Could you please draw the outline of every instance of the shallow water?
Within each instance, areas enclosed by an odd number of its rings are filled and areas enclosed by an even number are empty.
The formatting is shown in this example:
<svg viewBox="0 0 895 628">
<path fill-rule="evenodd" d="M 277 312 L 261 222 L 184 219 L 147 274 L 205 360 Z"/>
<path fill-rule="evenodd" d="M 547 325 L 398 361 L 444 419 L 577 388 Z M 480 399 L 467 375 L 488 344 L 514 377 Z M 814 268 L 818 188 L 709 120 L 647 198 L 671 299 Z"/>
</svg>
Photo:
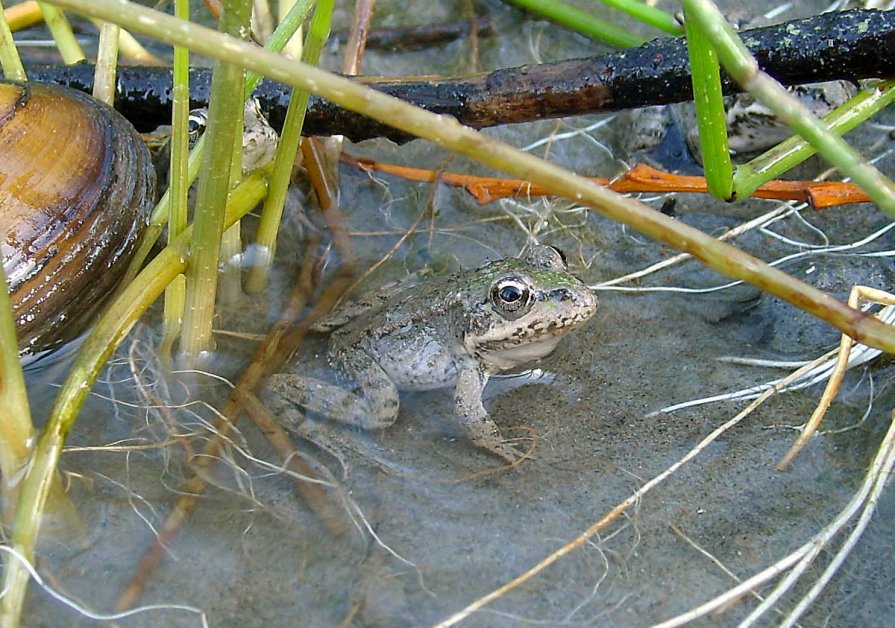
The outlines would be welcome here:
<svg viewBox="0 0 895 628">
<path fill-rule="evenodd" d="M 281 472 L 279 459 L 244 418 L 196 509 L 149 582 L 141 604 L 183 604 L 202 610 L 213 625 L 425 625 L 444 620 L 476 599 L 524 572 L 593 524 L 739 411 L 745 403 L 724 402 L 655 417 L 648 414 L 670 404 L 735 390 L 780 377 L 784 371 L 719 362 L 721 355 L 797 361 L 815 356 L 837 343 L 837 333 L 780 301 L 743 286 L 708 294 L 599 292 L 601 307 L 592 321 L 537 365 L 541 377 L 494 383 L 485 404 L 505 432 L 537 435 L 536 457 L 513 471 L 468 477 L 500 463 L 466 442 L 445 390 L 404 395 L 397 424 L 377 435 L 341 429 L 355 448 L 340 462 L 312 445 L 303 449 L 332 474 L 331 511 L 346 533 L 335 537 L 301 501 Z M 815 439 L 786 474 L 772 470 L 821 395 L 817 387 L 775 399 L 712 444 L 589 542 L 471 617 L 470 625 L 501 626 L 521 623 L 647 625 L 686 611 L 736 584 L 717 563 L 744 579 L 803 544 L 851 499 L 887 425 L 893 405 L 889 362 L 849 375 L 825 425 L 833 431 Z M 84 521 L 79 541 L 46 540 L 39 568 L 53 586 L 96 612 L 110 612 L 190 472 L 185 460 L 208 440 L 209 403 L 220 408 L 227 388 L 203 373 L 163 377 L 153 354 L 157 314 L 134 332 L 107 370 L 73 432 L 61 467 L 71 474 L 73 498 Z M 425 266 L 457 267 L 520 252 L 529 236 L 565 249 L 575 273 L 592 285 L 644 267 L 674 253 L 624 228 L 559 201 L 477 206 L 463 192 L 370 177 L 343 167 L 341 204 L 363 269 L 386 256 L 407 229 L 417 229 L 364 283 L 369 289 Z M 884 493 L 872 526 L 803 625 L 879 624 L 892 613 L 892 491 Z M 480 41 L 480 69 L 592 54 L 595 45 L 496 3 L 486 3 L 499 32 L 512 33 Z M 853 283 L 891 287 L 893 267 L 888 258 L 820 255 L 787 263 L 785 270 L 844 299 Z M 889 223 L 873 206 L 856 206 L 793 216 L 771 227 L 792 240 L 852 242 Z M 221 330 L 264 334 L 289 288 L 300 240 L 294 217 L 278 248 L 283 258 L 267 301 L 249 297 L 221 315 Z M 601 128 L 549 146 L 549 159 L 594 176 L 619 172 L 622 128 L 611 121 Z M 366 73 L 458 72 L 469 66 L 465 41 L 426 53 L 368 54 Z M 676 204 L 677 217 L 713 234 L 774 207 L 769 201 L 727 205 L 683 194 Z M 448 155 L 420 141 L 401 147 L 371 141 L 347 150 L 384 161 L 440 168 Z M 489 130 L 490 134 L 521 147 L 550 133 L 585 128 L 601 118 L 591 117 Z M 643 280 L 643 285 L 703 288 L 727 282 L 692 261 Z M 88 623 L 32 586 L 28 625 Z M 255 344 L 250 341 L 221 335 L 213 371 L 233 380 Z M 768 233 L 752 233 L 736 243 L 767 261 L 789 254 L 797 248 Z M 129 625 L 199 625 L 200 617 L 189 610 L 151 610 L 120 622 Z M 393 10 L 401 3 L 378 3 L 384 25 L 458 17 L 454 7 L 433 6 L 434 16 Z M 37 414 L 44 412 L 53 391 L 47 374 L 31 374 Z M 744 619 L 756 602 L 748 598 L 705 624 Z M 806 1 L 779 19 L 810 15 L 825 4 Z M 861 147 L 874 145 L 878 129 L 850 138 Z M 479 172 L 483 169 L 454 157 L 449 170 Z M 312 360 L 325 341 L 316 337 L 300 358 Z M 862 251 L 892 248 L 888 234 Z M 799 176 L 815 176 L 824 166 L 814 161 Z M 304 195 L 296 189 L 289 205 L 296 213 Z M 781 608 L 789 611 L 796 597 L 785 598 Z M 76 449 L 115 444 L 104 451 Z M 879 165 L 891 173 L 891 157 Z"/>
</svg>

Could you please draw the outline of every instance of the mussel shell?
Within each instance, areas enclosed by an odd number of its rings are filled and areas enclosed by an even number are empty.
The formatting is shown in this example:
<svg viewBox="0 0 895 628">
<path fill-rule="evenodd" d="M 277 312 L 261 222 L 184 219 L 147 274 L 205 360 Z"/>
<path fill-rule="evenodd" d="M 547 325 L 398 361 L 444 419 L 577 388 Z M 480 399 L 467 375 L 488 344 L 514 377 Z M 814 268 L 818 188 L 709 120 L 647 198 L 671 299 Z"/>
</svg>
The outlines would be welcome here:
<svg viewBox="0 0 895 628">
<path fill-rule="evenodd" d="M 40 84 L 0 83 L 0 231 L 3 235 L 0 251 L 16 318 L 20 354 L 42 351 L 82 334 L 92 315 L 111 293 L 124 272 L 154 200 L 155 175 L 148 150 L 131 124 L 113 109 L 87 95 L 66 88 Z"/>
</svg>

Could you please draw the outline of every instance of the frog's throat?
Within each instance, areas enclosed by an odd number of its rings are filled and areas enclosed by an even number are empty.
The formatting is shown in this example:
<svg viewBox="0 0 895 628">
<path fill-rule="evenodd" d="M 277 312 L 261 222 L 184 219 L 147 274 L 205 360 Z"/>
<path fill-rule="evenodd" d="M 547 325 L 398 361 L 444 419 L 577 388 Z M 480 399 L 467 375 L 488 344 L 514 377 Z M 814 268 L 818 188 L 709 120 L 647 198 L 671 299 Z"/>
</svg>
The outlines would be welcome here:
<svg viewBox="0 0 895 628">
<path fill-rule="evenodd" d="M 546 356 L 554 350 L 562 337 L 558 336 L 546 336 L 542 338 L 516 345 L 510 345 L 495 343 L 484 343 L 477 345 L 475 352 L 484 363 L 488 365 L 489 370 L 498 371 L 506 370 Z"/>
</svg>

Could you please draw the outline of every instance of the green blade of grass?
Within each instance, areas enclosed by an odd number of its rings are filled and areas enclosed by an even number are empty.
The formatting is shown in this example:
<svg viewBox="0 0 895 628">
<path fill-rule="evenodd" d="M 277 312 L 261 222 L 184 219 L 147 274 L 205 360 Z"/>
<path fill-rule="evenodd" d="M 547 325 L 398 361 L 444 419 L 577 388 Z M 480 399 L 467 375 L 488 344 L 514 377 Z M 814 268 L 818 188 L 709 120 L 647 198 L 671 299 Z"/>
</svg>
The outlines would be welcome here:
<svg viewBox="0 0 895 628">
<path fill-rule="evenodd" d="M 786 140 L 745 164 L 737 166 L 734 175 L 734 198 L 747 198 L 759 187 L 770 180 L 776 179 L 817 152 L 815 148 L 801 137 L 796 135 Z M 857 95 L 824 117 L 824 122 L 831 132 L 841 136 L 850 131 L 895 101 L 895 81 L 885 81 L 876 85 L 862 89 Z"/>
<path fill-rule="evenodd" d="M 64 63 L 73 64 L 85 60 L 85 56 L 73 33 L 70 25 L 62 12 L 49 2 L 38 2 L 46 25 L 53 37 Z"/>
<path fill-rule="evenodd" d="M 17 491 L 18 477 L 31 452 L 30 443 L 34 434 L 22 368 L 20 362 L 13 310 L 4 270 L 0 264 L 0 338 L 0 409 L 0 467 L 4 513 L 7 516 L 12 510 Z M 4 517 L 5 523 L 9 523 L 9 517 Z"/>
<path fill-rule="evenodd" d="M 549 20 L 592 38 L 620 48 L 626 48 L 638 46 L 645 43 L 645 39 L 612 23 L 594 16 L 560 0 L 508 0 L 513 4 L 540 15 Z"/>
<path fill-rule="evenodd" d="M 706 181 L 709 192 L 716 197 L 723 200 L 730 200 L 733 192 L 733 165 L 730 157 L 725 110 L 720 78 L 720 66 L 717 56 L 706 36 L 694 25 L 685 3 L 684 10 L 687 45 L 690 60 L 694 103 L 697 120 L 702 158 Z"/>
<path fill-rule="evenodd" d="M 118 45 L 120 29 L 115 23 L 103 22 L 101 26 L 95 71 L 93 97 L 113 107 L 115 97 L 118 51 Z"/>
<path fill-rule="evenodd" d="M 251 269 L 246 280 L 246 288 L 248 292 L 260 292 L 266 284 L 267 273 L 275 253 L 276 240 L 291 179 L 291 175 L 299 143 L 310 94 L 307 90 L 298 90 L 293 93 L 289 103 L 270 179 L 270 189 L 260 217 L 256 236 L 256 243 L 259 251 L 263 251 L 261 258 Z M 329 35 L 331 17 L 333 6 L 333 0 L 320 0 L 316 7 L 302 52 L 302 61 L 311 65 L 317 65 L 323 47 Z"/>
<path fill-rule="evenodd" d="M 823 121 L 819 120 L 803 105 L 768 75 L 760 71 L 757 63 L 731 26 L 725 20 L 714 4 L 708 0 L 685 0 L 684 5 L 686 13 L 702 32 L 708 35 L 725 69 L 738 84 L 771 110 L 781 121 L 808 141 L 824 159 L 839 169 L 843 175 L 848 176 L 884 210 L 895 217 L 895 186 L 845 141 L 831 132 Z"/>
<path fill-rule="evenodd" d="M 229 189 L 234 144 L 243 119 L 244 69 L 237 63 L 219 61 L 213 74 L 209 103 L 208 123 L 205 135 L 209 147 L 199 179 L 196 199 L 192 261 L 188 270 L 181 341 L 181 349 L 189 363 L 195 364 L 201 355 L 210 350 L 212 343 L 212 328 L 218 280 L 224 210 Z M 239 0 L 230 0 L 225 3 L 220 26 L 222 33 L 234 33 L 247 32 L 251 4 Z"/>
<path fill-rule="evenodd" d="M 634 18 L 642 22 L 672 35 L 678 36 L 683 34 L 684 30 L 679 22 L 670 14 L 646 3 L 641 0 L 599 0 L 604 4 L 625 13 Z"/>
<path fill-rule="evenodd" d="M 5 17 L 2 2 L 0 2 L 0 68 L 2 68 L 5 78 L 9 80 L 26 81 L 27 77 L 16 47 L 7 21 Z"/>
<path fill-rule="evenodd" d="M 168 243 L 174 242 L 186 228 L 188 219 L 188 191 L 193 179 L 189 172 L 189 75 L 189 50 L 182 46 L 175 46 L 173 53 L 172 119 L 170 174 L 169 178 L 170 210 L 168 214 Z M 163 360 L 170 362 L 174 345 L 181 329 L 185 297 L 185 277 L 179 276 L 166 288 L 160 352 Z M 174 16 L 184 20 L 189 20 L 189 0 L 174 0 Z"/>
</svg>

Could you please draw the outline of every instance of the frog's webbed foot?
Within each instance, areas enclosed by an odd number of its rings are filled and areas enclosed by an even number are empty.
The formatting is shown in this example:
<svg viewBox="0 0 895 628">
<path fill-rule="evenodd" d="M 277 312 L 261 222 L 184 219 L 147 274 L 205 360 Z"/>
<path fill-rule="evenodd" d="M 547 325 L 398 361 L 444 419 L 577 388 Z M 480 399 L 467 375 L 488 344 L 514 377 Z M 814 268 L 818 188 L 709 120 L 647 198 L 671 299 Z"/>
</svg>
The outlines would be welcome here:
<svg viewBox="0 0 895 628">
<path fill-rule="evenodd" d="M 517 449 L 504 440 L 496 424 L 488 416 L 465 426 L 474 445 L 501 457 L 511 463 L 515 463 L 531 455 Z"/>
</svg>

